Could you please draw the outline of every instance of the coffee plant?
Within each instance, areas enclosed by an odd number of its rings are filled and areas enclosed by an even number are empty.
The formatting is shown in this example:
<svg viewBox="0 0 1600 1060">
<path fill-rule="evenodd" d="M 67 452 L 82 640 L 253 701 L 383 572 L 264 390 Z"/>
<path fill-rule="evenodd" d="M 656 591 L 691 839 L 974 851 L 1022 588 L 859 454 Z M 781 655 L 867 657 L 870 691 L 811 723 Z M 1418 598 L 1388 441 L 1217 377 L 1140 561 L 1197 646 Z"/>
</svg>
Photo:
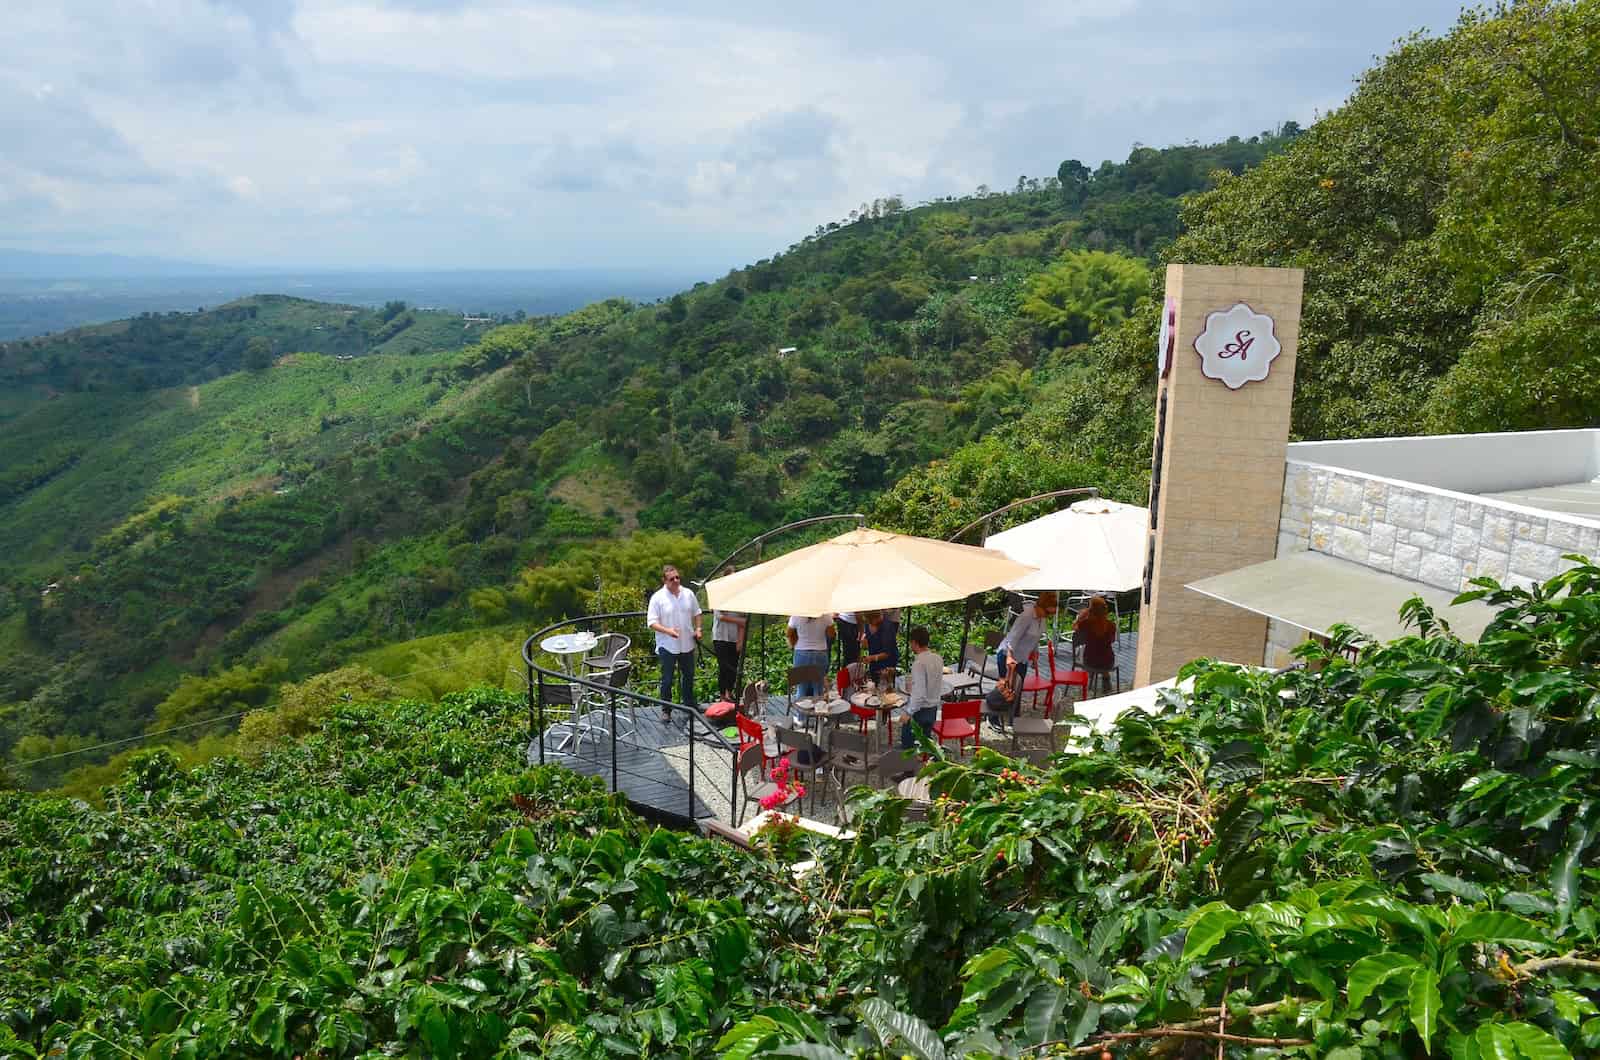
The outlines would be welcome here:
<svg viewBox="0 0 1600 1060">
<path fill-rule="evenodd" d="M 527 715 L 517 697 L 486 690 L 423 703 L 336 707 L 318 732 L 251 765 L 225 758 L 185 773 L 161 750 L 139 756 L 99 809 L 80 802 L 0 794 L 0 1056 L 979 1056 L 1448 1058 L 1552 1060 L 1600 1051 L 1600 846 L 1600 569 L 1585 563 L 1537 588 L 1478 588 L 1499 613 L 1476 645 L 1460 641 L 1418 602 L 1407 608 L 1416 635 L 1377 645 L 1346 629 L 1327 648 L 1305 647 L 1304 668 L 1273 674 L 1201 661 L 1159 714 L 1133 713 L 1074 753 L 1036 770 L 986 748 L 963 765 L 934 757 L 924 770 L 937 799 L 924 820 L 891 794 L 858 789 L 849 801 L 854 837 L 748 852 L 646 824 L 594 782 L 560 770 L 520 767 Z M 784 862 L 803 854 L 817 866 L 797 880 Z"/>
</svg>

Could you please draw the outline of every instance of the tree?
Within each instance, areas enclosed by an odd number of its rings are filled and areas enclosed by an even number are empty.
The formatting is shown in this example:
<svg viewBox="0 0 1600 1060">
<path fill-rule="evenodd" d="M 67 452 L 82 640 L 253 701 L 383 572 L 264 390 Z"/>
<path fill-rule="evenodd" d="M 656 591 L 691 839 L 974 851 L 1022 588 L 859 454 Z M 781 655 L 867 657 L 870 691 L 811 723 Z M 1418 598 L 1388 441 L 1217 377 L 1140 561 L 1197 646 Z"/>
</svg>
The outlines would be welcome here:
<svg viewBox="0 0 1600 1060">
<path fill-rule="evenodd" d="M 1095 251 L 1073 251 L 1066 254 L 1054 265 L 1029 281 L 1021 311 L 1050 338 L 1065 346 L 1084 342 L 1093 334 L 1120 323 L 1138 299 L 1149 292 L 1150 272 L 1141 261 L 1118 254 Z"/>
<path fill-rule="evenodd" d="M 256 336 L 249 339 L 245 346 L 244 357 L 244 363 L 246 368 L 252 371 L 261 371 L 270 367 L 273 361 L 273 353 L 271 344 L 269 340 L 260 336 Z"/>
<path fill-rule="evenodd" d="M 1065 201 L 1074 205 L 1081 203 L 1086 193 L 1088 184 L 1092 177 L 1091 171 L 1078 159 L 1067 159 L 1060 164 L 1057 174 L 1062 196 Z"/>
</svg>

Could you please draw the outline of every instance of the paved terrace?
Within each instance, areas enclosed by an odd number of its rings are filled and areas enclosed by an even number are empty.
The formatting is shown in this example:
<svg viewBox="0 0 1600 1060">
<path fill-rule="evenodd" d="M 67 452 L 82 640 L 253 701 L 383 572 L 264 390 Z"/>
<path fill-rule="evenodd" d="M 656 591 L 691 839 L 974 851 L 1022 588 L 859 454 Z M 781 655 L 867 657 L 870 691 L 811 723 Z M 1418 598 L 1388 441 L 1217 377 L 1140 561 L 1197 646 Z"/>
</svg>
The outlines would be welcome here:
<svg viewBox="0 0 1600 1060">
<path fill-rule="evenodd" d="M 695 819 L 712 818 L 732 826 L 735 812 L 730 797 L 733 787 L 731 755 L 721 743 L 702 737 L 695 743 L 693 802 L 690 796 L 690 742 L 682 722 L 664 724 L 654 709 L 624 707 L 619 701 L 620 728 L 625 735 L 631 727 L 634 737 L 617 739 L 614 762 L 610 737 L 603 733 L 586 737 L 571 755 L 556 753 L 565 731 L 546 738 L 545 760 L 612 783 L 637 807 Z M 838 792 L 833 784 L 808 781 L 803 816 L 831 823 L 837 818 Z M 1137 634 L 1123 633 L 1114 649 L 1121 668 L 1122 690 L 1129 690 L 1136 665 Z M 1014 746 L 1011 734 L 998 732 L 985 721 L 981 740 L 993 748 L 1008 753 Z M 768 698 L 765 709 L 770 723 L 788 724 L 785 696 L 775 695 Z M 530 743 L 527 754 L 530 765 L 539 762 L 539 739 Z M 754 803 L 742 808 L 740 820 L 747 821 L 760 810 Z M 868 726 L 873 736 L 872 757 L 888 750 L 877 743 L 876 726 Z M 1041 695 L 1028 713 L 1042 714 Z M 1057 692 L 1075 700 L 1076 690 Z M 855 717 L 848 715 L 844 724 L 855 725 Z M 949 753 L 955 755 L 956 744 L 947 745 Z M 968 743 L 966 757 L 970 759 L 973 744 Z M 1053 716 L 1062 715 L 1059 702 Z M 1058 731 L 1057 746 L 1064 742 Z"/>
</svg>

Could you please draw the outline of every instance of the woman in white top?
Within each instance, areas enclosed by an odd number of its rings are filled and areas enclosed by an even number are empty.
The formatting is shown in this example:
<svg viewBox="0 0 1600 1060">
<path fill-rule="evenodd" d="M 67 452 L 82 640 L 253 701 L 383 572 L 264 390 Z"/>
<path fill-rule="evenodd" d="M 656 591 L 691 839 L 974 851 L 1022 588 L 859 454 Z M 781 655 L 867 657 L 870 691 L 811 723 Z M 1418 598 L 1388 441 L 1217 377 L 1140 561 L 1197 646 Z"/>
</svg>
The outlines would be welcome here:
<svg viewBox="0 0 1600 1060">
<path fill-rule="evenodd" d="M 795 616 L 789 619 L 786 631 L 786 636 L 793 650 L 793 667 L 815 666 L 826 676 L 829 660 L 829 640 L 835 633 L 832 613 L 814 617 Z M 796 686 L 796 693 L 802 696 L 815 696 L 821 693 L 821 687 L 813 682 L 803 682 Z"/>
</svg>

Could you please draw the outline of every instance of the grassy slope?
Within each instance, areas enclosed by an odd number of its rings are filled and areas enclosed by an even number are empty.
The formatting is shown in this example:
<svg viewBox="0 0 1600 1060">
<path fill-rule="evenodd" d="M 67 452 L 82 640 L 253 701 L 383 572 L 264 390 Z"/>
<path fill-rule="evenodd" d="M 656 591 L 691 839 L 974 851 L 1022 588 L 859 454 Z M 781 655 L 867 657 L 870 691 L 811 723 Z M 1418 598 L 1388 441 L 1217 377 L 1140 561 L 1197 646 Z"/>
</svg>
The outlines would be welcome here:
<svg viewBox="0 0 1600 1060">
<path fill-rule="evenodd" d="M 6 429 L 9 452 L 71 447 L 79 454 L 75 463 L 2 510 L 0 553 L 24 569 L 49 566 L 73 541 L 97 537 L 160 495 L 177 494 L 204 502 L 292 486 L 305 469 L 362 443 L 373 443 L 427 413 L 433 384 L 422 379 L 426 368 L 447 362 L 451 353 L 422 356 L 372 355 L 347 362 L 316 354 L 294 354 L 263 373 L 236 373 L 210 383 L 129 396 L 74 394 L 40 405 Z"/>
</svg>

